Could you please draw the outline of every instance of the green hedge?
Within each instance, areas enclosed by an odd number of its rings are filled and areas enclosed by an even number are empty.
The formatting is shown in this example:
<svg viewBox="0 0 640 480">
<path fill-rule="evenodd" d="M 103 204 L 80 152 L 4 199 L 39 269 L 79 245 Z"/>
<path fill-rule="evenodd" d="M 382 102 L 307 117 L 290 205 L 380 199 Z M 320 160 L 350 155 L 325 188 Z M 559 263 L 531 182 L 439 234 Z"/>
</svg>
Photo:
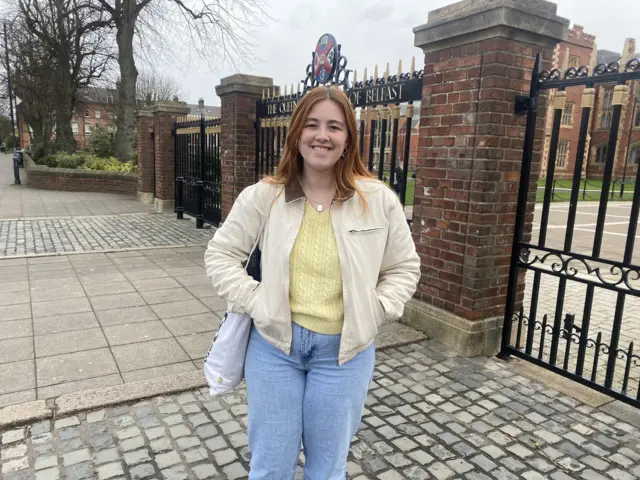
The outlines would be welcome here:
<svg viewBox="0 0 640 480">
<path fill-rule="evenodd" d="M 64 153 L 55 154 L 43 157 L 34 161 L 38 164 L 47 166 L 51 168 L 60 168 L 108 171 L 129 173 L 130 172 L 137 172 L 137 167 L 136 163 L 131 161 L 124 163 L 113 157 L 105 158 L 97 157 L 91 154 L 79 153 L 70 154 Z"/>
</svg>

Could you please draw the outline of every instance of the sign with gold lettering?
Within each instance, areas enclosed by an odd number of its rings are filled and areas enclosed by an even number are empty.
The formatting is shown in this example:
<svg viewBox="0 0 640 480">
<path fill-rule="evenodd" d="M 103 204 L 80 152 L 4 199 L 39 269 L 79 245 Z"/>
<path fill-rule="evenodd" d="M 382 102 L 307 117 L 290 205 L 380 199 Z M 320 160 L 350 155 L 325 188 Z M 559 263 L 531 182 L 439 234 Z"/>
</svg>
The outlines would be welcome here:
<svg viewBox="0 0 640 480">
<path fill-rule="evenodd" d="M 423 82 L 422 78 L 415 78 L 405 81 L 344 89 L 354 108 L 403 103 L 413 101 L 418 101 L 421 99 Z M 258 102 L 258 109 L 257 116 L 260 118 L 266 118 L 291 115 L 301 97 L 301 95 L 284 96 L 268 99 Z"/>
</svg>

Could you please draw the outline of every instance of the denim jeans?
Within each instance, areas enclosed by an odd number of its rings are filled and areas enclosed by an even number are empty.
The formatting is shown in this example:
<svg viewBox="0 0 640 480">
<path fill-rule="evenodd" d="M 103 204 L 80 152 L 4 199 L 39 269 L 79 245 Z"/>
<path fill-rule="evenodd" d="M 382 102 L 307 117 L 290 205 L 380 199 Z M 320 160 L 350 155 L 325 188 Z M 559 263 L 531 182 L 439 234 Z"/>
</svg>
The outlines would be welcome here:
<svg viewBox="0 0 640 480">
<path fill-rule="evenodd" d="M 304 480 L 345 480 L 346 466 L 351 439 L 359 426 L 375 364 L 375 345 L 371 346 L 340 367 L 337 361 L 341 335 L 318 334 L 292 323 L 293 335 L 291 355 L 287 355 L 263 339 L 256 329 L 252 329 L 245 362 L 245 372 L 248 400 L 248 439 L 251 452 L 249 480 L 288 480 L 293 478 L 302 441 L 305 455 Z"/>
</svg>

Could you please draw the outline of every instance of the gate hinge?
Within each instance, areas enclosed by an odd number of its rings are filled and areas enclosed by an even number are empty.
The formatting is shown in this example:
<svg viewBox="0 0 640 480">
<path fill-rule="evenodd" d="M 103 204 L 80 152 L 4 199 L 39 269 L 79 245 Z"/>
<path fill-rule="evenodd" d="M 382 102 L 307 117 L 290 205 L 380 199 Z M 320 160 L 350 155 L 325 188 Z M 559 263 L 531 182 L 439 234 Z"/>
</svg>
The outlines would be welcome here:
<svg viewBox="0 0 640 480">
<path fill-rule="evenodd" d="M 517 95 L 515 102 L 515 115 L 525 115 L 530 111 L 532 101 L 530 96 L 524 95 Z"/>
</svg>

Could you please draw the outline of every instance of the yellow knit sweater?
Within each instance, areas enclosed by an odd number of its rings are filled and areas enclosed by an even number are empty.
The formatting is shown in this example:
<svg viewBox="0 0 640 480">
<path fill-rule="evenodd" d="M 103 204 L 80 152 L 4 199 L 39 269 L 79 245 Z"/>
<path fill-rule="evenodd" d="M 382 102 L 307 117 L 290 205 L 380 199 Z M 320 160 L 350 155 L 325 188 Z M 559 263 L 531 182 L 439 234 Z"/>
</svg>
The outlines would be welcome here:
<svg viewBox="0 0 640 480">
<path fill-rule="evenodd" d="M 329 209 L 319 213 L 306 201 L 303 220 L 290 257 L 290 305 L 293 322 L 314 332 L 331 335 L 341 333 L 343 324 L 344 308 L 340 265 L 338 252 Z"/>
</svg>

